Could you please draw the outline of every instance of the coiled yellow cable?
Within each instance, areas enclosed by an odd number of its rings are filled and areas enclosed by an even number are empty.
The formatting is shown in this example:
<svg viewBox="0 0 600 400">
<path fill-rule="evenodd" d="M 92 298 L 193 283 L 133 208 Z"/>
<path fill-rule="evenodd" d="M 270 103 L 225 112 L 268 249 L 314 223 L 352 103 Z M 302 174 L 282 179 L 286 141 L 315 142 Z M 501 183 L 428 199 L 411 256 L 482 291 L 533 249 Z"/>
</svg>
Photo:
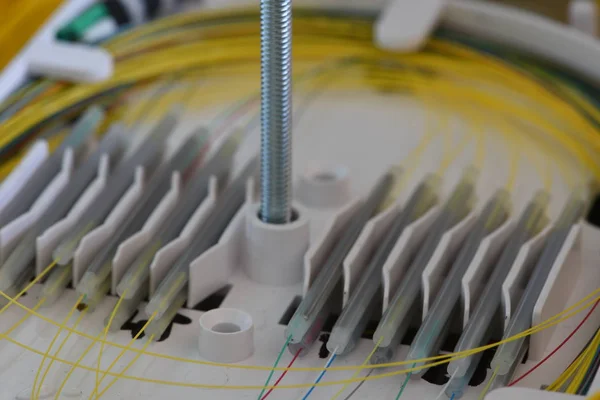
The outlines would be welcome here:
<svg viewBox="0 0 600 400">
<path fill-rule="evenodd" d="M 535 127 L 548 142 L 542 145 L 563 150 L 545 154 L 558 154 L 563 164 L 561 170 L 579 169 L 579 163 L 600 179 L 600 166 L 597 161 L 600 150 L 600 138 L 597 127 L 566 101 L 527 76 L 503 64 L 463 47 L 438 40 L 432 42 L 423 54 L 404 56 L 383 52 L 374 48 L 370 42 L 370 22 L 351 23 L 338 19 L 306 16 L 295 25 L 298 39 L 295 43 L 295 56 L 302 71 L 324 63 L 354 58 L 361 61 L 356 63 L 357 74 L 339 79 L 332 86 L 331 91 L 366 90 L 389 88 L 409 92 L 422 99 L 444 98 L 457 100 L 460 104 L 452 109 L 467 119 L 473 119 L 465 109 L 474 107 L 501 120 L 502 134 L 514 148 L 516 138 L 509 132 L 521 122 Z M 118 63 L 115 76 L 106 83 L 68 87 L 35 103 L 0 126 L 0 146 L 4 146 L 36 124 L 68 107 L 101 91 L 121 85 L 162 78 L 176 71 L 194 70 L 194 78 L 210 80 L 229 75 L 247 77 L 248 71 L 255 69 L 258 53 L 257 22 L 233 24 L 194 29 L 182 27 L 188 24 L 229 15 L 255 15 L 255 11 L 242 11 L 236 14 L 217 12 L 181 15 L 154 23 L 124 35 L 108 44 L 107 48 L 123 60 Z M 225 102 L 232 96 L 239 96 L 239 80 L 229 79 L 214 83 L 216 95 L 204 99 L 212 105 L 218 105 L 215 100 Z M 572 100 L 599 122 L 600 113 L 577 93 L 571 93 Z M 430 358 L 421 361 L 440 361 L 429 366 L 449 362 L 453 357 L 466 356 L 490 347 L 485 346 L 462 353 Z M 508 180 L 510 188 L 514 186 L 518 169 L 512 162 Z M 563 320 L 559 317 L 521 334 L 526 335 Z M 193 361 L 142 351 L 136 355 L 145 354 L 187 362 Z M 247 83 L 247 92 L 252 92 L 258 85 L 258 79 Z M 475 133 L 483 134 L 480 121 L 473 121 Z M 357 371 L 371 366 L 332 367 Z M 476 163 L 484 163 L 480 147 L 475 154 Z M 405 370 L 370 378 L 374 379 L 409 372 Z M 354 379 L 338 382 L 326 382 L 319 385 L 359 382 Z M 239 368 L 271 370 L 270 367 L 234 366 Z M 167 29 L 176 30 L 151 37 L 147 35 Z M 196 362 L 205 365 L 235 367 L 227 364 Z M 331 32 L 332 37 L 317 37 L 315 31 L 323 33 Z M 321 368 L 291 368 L 290 370 L 321 370 Z M 451 157 L 447 155 L 441 164 L 447 167 Z M 288 385 L 277 388 L 305 387 L 310 385 Z M 184 37 L 191 37 L 196 41 L 181 43 Z M 551 185 L 551 176 L 544 178 L 545 186 Z M 103 338 L 99 343 L 116 346 Z M 515 129 L 514 135 L 525 133 L 523 129 Z M 400 362 L 379 367 L 406 365 Z M 252 385 L 227 388 L 258 388 Z M 349 36 L 344 39 L 334 36 L 342 33 Z M 67 329 L 72 333 L 87 335 L 72 329 Z M 107 371 L 102 371 L 107 375 L 122 377 Z M 562 315 L 568 315 L 576 308 L 571 308 Z M 391 68 L 385 64 L 391 62 L 396 64 Z M 191 387 L 213 387 L 199 384 Z M 254 37 L 244 37 L 250 31 Z M 164 48 L 152 49 L 170 43 Z M 49 356 L 52 360 L 65 361 Z"/>
</svg>

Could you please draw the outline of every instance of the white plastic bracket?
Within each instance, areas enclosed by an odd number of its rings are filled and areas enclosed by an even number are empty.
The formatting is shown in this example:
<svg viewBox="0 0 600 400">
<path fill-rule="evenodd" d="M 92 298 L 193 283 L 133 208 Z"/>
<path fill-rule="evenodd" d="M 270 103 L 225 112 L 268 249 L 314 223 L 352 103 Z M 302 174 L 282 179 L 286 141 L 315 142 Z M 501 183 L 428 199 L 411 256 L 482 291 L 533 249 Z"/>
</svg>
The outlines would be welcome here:
<svg viewBox="0 0 600 400">
<path fill-rule="evenodd" d="M 0 186 L 0 214 L 2 214 L 4 207 L 12 201 L 12 200 L 39 169 L 43 162 L 48 158 L 50 151 L 47 141 L 43 140 L 39 140 L 34 143 L 20 162 L 15 168 L 4 180 Z"/>
<path fill-rule="evenodd" d="M 430 304 L 435 300 L 435 296 L 441 284 L 444 274 L 448 272 L 448 268 L 455 257 L 462 243 L 476 221 L 479 213 L 472 210 L 464 219 L 448 231 L 444 233 L 429 262 L 425 268 L 422 275 L 422 286 L 423 300 L 422 319 L 424 320 L 429 310 Z"/>
<path fill-rule="evenodd" d="M 482 240 L 482 241 L 461 281 L 462 293 L 463 326 L 467 325 L 472 309 L 476 302 L 479 295 L 492 271 L 495 264 L 509 237 L 510 233 L 514 230 L 515 221 L 514 217 L 508 220 L 495 231 Z"/>
<path fill-rule="evenodd" d="M 330 218 L 318 237 L 309 247 L 304 257 L 304 268 L 303 291 L 303 296 L 305 295 L 316 277 L 319 273 L 327 255 L 332 249 L 336 240 L 360 207 L 363 203 L 361 199 L 352 202 L 336 213 Z"/>
<path fill-rule="evenodd" d="M 112 294 L 116 294 L 116 287 L 125 273 L 127 268 L 134 258 L 156 233 L 160 227 L 173 212 L 179 200 L 181 193 L 181 177 L 178 171 L 174 171 L 171 180 L 171 189 L 166 193 L 164 197 L 150 216 L 140 231 L 134 234 L 119 245 L 112 262 L 111 287 Z"/>
<path fill-rule="evenodd" d="M 72 175 L 75 161 L 74 153 L 73 149 L 69 148 L 63 153 L 61 170 L 53 179 L 34 203 L 29 210 L 5 226 L 0 229 L 0 261 L 4 261 L 4 259 L 15 246 L 24 233 L 34 224 L 60 194 L 61 190 L 67 185 Z"/>
<path fill-rule="evenodd" d="M 361 232 L 356 242 L 348 254 L 343 262 L 343 306 L 345 307 L 350 297 L 352 289 L 365 267 L 377 244 L 391 225 L 394 220 L 399 214 L 401 210 L 401 205 L 396 203 L 373 218 L 367 223 Z"/>
<path fill-rule="evenodd" d="M 177 258 L 189 245 L 193 237 L 198 231 L 214 207 L 217 200 L 217 181 L 216 177 L 211 177 L 207 196 L 194 213 L 182 231 L 178 238 L 168 244 L 157 252 L 150 266 L 150 286 L 149 290 L 150 296 L 152 295 L 162 280 L 167 274 L 170 266 Z"/>
<path fill-rule="evenodd" d="M 543 248 L 546 238 L 553 227 L 549 225 L 544 230 L 524 244 L 521 248 L 502 286 L 502 302 L 504 321 L 504 330 L 508 327 L 512 314 L 516 307 L 520 298 L 524 283 L 524 280 L 527 275 L 527 271 L 534 267 L 535 263 Z"/>
<path fill-rule="evenodd" d="M 550 271 L 547 279 L 534 308 L 532 319 L 532 326 L 539 324 L 557 314 L 564 309 L 571 292 L 580 274 L 582 264 L 581 253 L 581 238 L 582 224 L 577 224 L 572 227 Z M 529 357 L 534 360 L 540 360 L 543 356 L 546 348 L 555 330 L 555 327 L 551 327 L 533 335 L 530 340 L 529 353 Z"/>
<path fill-rule="evenodd" d="M 407 226 L 402 233 L 384 264 L 382 269 L 383 291 L 383 313 L 387 309 L 390 300 L 394 295 L 402 277 L 412 257 L 416 252 L 417 248 L 422 242 L 438 214 L 440 210 L 438 206 L 434 206 L 420 218 Z"/>
<path fill-rule="evenodd" d="M 46 266 L 52 261 L 52 253 L 55 248 L 71 229 L 80 219 L 94 200 L 106 186 L 109 174 L 110 158 L 108 155 L 103 155 L 99 161 L 97 177 L 88 187 L 73 206 L 65 218 L 59 221 L 49 228 L 37 238 L 36 245 L 36 275 L 41 273 Z"/>
<path fill-rule="evenodd" d="M 145 183 L 145 168 L 140 166 L 135 169 L 134 182 L 119 201 L 110 213 L 102 225 L 93 230 L 83 237 L 75 252 L 73 262 L 73 286 L 77 285 L 89 262 L 98 251 L 109 239 L 116 229 L 118 225 L 132 209 L 139 200 L 143 194 Z"/>
<path fill-rule="evenodd" d="M 240 264 L 240 260 L 245 248 L 246 239 L 244 233 L 244 227 L 247 211 L 254 201 L 254 182 L 251 178 L 246 185 L 246 199 L 244 204 L 236 214 L 222 235 L 217 244 L 199 256 L 190 264 L 188 292 L 188 307 L 193 307 L 216 291 L 228 284 L 231 276 Z"/>
</svg>

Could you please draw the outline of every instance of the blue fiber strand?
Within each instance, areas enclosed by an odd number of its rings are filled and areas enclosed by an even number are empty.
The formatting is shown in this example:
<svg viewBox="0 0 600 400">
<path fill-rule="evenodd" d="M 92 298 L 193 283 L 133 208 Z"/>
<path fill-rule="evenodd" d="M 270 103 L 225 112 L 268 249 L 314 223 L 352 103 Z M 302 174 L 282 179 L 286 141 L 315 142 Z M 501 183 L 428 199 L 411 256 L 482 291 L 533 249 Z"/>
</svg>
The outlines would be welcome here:
<svg viewBox="0 0 600 400">
<path fill-rule="evenodd" d="M 319 375 L 313 385 L 309 390 L 304 396 L 301 400 L 307 400 L 311 393 L 312 393 L 316 386 L 321 380 L 327 371 L 327 368 L 329 368 L 335 359 L 337 355 L 337 354 L 333 353 L 329 360 L 327 362 L 323 370 Z"/>
<path fill-rule="evenodd" d="M 454 392 L 450 398 L 450 400 L 454 400 L 455 398 L 455 394 Z"/>
</svg>

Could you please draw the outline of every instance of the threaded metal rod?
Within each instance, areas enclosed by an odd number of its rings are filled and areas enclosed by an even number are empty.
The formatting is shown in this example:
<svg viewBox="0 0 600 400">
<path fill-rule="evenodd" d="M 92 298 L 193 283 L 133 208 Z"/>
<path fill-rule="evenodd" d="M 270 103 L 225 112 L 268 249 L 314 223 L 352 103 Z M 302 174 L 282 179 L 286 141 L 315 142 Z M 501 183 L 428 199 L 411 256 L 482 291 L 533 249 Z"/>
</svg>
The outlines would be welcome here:
<svg viewBox="0 0 600 400">
<path fill-rule="evenodd" d="M 266 223 L 281 224 L 289 222 L 291 218 L 291 127 L 292 109 L 291 64 L 292 36 L 292 8 L 291 0 L 261 0 L 261 190 L 260 218 Z"/>
</svg>

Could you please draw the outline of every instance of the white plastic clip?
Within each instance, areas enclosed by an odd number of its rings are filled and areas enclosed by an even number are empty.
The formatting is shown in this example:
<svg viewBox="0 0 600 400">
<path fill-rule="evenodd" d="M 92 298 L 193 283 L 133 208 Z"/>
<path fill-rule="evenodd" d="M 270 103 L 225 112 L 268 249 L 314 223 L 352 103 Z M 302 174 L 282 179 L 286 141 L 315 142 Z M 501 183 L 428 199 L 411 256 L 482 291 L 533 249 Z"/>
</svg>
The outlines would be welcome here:
<svg viewBox="0 0 600 400">
<path fill-rule="evenodd" d="M 30 50 L 28 59 L 29 63 L 28 68 L 30 74 L 35 75 L 42 75 L 53 79 L 64 80 L 71 82 L 83 83 L 91 83 L 105 80 L 111 76 L 114 68 L 112 55 L 103 49 L 86 45 L 70 43 L 66 44 L 54 41 L 49 42 L 44 42 L 34 45 Z"/>
<path fill-rule="evenodd" d="M 440 19 L 446 4 L 448 0 L 389 0 L 374 26 L 375 31 L 374 34 L 377 46 L 383 49 L 404 52 L 411 52 L 419 50 L 425 43 Z"/>
</svg>

